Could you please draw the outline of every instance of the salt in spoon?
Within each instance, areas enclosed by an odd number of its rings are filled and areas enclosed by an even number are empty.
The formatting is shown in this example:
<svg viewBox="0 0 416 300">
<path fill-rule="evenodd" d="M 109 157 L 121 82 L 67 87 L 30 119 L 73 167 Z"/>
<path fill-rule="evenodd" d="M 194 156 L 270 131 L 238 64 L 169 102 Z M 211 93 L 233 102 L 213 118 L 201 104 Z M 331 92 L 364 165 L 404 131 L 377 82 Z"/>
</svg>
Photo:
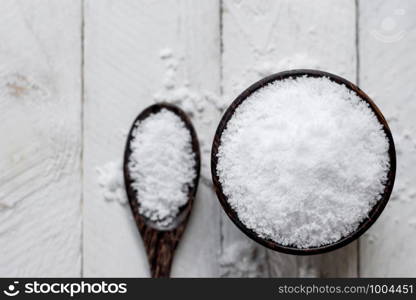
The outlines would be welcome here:
<svg viewBox="0 0 416 300">
<path fill-rule="evenodd" d="M 190 120 L 185 113 L 179 108 L 173 105 L 164 103 L 160 103 L 148 107 L 137 116 L 129 132 L 125 149 L 123 168 L 126 190 L 130 206 L 137 226 L 144 243 L 150 268 L 151 277 L 156 278 L 162 278 L 169 277 L 174 253 L 179 241 L 183 234 L 190 214 L 197 189 L 200 171 L 200 155 L 199 144 L 195 130 Z M 132 178 L 128 166 L 129 158 L 131 154 L 130 144 L 133 138 L 133 132 L 139 122 L 144 120 L 151 115 L 159 112 L 163 109 L 168 110 L 178 116 L 184 122 L 186 129 L 188 129 L 191 135 L 192 150 L 194 154 L 195 164 L 195 177 L 188 193 L 188 200 L 186 204 L 179 208 L 179 212 L 168 227 L 162 227 L 157 223 L 144 216 L 139 213 L 140 200 L 137 196 L 137 191 L 132 188 Z"/>
</svg>

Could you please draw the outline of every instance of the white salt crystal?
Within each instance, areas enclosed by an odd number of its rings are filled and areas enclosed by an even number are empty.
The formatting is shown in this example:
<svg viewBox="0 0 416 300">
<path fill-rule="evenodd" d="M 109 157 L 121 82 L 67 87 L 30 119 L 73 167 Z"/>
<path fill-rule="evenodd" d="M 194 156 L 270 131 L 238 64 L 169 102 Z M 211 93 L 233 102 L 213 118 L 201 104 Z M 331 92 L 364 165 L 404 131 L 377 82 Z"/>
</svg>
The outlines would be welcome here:
<svg viewBox="0 0 416 300">
<path fill-rule="evenodd" d="M 354 231 L 378 200 L 383 192 L 389 166 L 388 141 L 377 118 L 365 102 L 344 86 L 333 82 L 326 78 L 302 78 L 273 82 L 250 96 L 237 108 L 222 135 L 218 156 L 217 172 L 225 195 L 242 222 L 262 237 L 271 239 L 283 245 L 289 245 L 304 248 L 324 245 L 332 243 Z"/>
<path fill-rule="evenodd" d="M 192 148 L 190 131 L 185 127 L 185 123 L 174 113 L 163 108 L 160 112 L 151 115 L 139 123 L 134 131 L 130 146 L 132 152 L 128 163 L 128 167 L 133 181 L 132 186 L 137 192 L 139 204 L 139 213 L 162 226 L 169 226 L 179 211 L 180 207 L 187 203 L 189 189 L 193 187 L 193 181 L 196 175 L 195 168 L 195 158 Z"/>
<path fill-rule="evenodd" d="M 171 55 L 173 54 L 171 49 L 170 48 L 167 48 L 160 50 L 159 54 L 160 58 L 165 59 L 167 59 L 173 56 Z"/>
<path fill-rule="evenodd" d="M 110 201 L 117 201 L 121 204 L 127 204 L 127 197 L 124 189 L 123 172 L 122 163 L 119 161 L 111 161 L 96 169 L 98 177 L 98 183 L 101 189 L 102 194 L 105 200 Z"/>
</svg>

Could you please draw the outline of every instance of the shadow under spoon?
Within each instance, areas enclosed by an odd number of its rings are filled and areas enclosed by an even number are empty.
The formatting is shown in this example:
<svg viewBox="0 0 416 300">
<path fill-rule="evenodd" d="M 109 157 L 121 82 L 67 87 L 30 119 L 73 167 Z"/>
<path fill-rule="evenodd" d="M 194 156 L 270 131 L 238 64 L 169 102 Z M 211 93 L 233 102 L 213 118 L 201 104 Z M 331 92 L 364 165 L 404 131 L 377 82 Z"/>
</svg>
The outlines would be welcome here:
<svg viewBox="0 0 416 300">
<path fill-rule="evenodd" d="M 154 278 L 161 278 L 170 276 L 171 267 L 175 250 L 184 232 L 190 214 L 197 189 L 200 171 L 200 155 L 199 144 L 195 130 L 190 120 L 184 112 L 176 106 L 164 103 L 160 103 L 151 106 L 142 111 L 135 119 L 128 135 L 124 156 L 123 170 L 126 190 L 129 202 L 133 215 L 135 221 L 144 243 L 149 263 L 151 276 Z M 177 115 L 184 123 L 187 130 L 189 130 L 191 137 L 192 150 L 194 154 L 195 164 L 195 176 L 193 180 L 190 184 L 187 203 L 180 207 L 178 213 L 172 222 L 170 222 L 168 227 L 162 227 L 156 222 L 139 213 L 140 199 L 137 194 L 137 192 L 132 186 L 133 180 L 128 165 L 129 159 L 132 153 L 130 147 L 134 131 L 138 124 L 150 116 L 161 111 L 163 108 Z"/>
</svg>

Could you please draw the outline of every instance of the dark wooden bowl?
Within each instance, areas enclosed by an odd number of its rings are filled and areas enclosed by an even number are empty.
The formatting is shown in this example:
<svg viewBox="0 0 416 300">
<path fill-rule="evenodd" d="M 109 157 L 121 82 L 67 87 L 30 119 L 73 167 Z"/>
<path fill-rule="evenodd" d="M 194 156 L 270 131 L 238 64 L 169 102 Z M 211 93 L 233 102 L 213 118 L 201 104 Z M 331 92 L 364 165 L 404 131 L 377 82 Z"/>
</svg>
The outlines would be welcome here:
<svg viewBox="0 0 416 300">
<path fill-rule="evenodd" d="M 169 277 L 174 252 L 185 229 L 193 204 L 196 195 L 200 173 L 200 151 L 198 139 L 194 128 L 190 120 L 185 113 L 179 108 L 173 105 L 165 103 L 158 103 L 147 108 L 139 114 L 133 123 L 129 132 L 125 148 L 123 168 L 126 191 L 135 222 L 143 240 L 146 249 L 152 277 Z M 152 114 L 157 113 L 162 109 L 166 109 L 172 112 L 181 118 L 191 135 L 193 153 L 195 154 L 195 169 L 196 175 L 193 181 L 193 188 L 189 190 L 187 203 L 180 208 L 178 214 L 175 219 L 169 227 L 162 227 L 155 222 L 147 218 L 139 213 L 140 198 L 139 200 L 136 192 L 131 186 L 132 181 L 128 167 L 128 160 L 131 154 L 130 143 L 133 137 L 133 131 L 137 126 L 137 121 L 142 121 Z"/>
<path fill-rule="evenodd" d="M 211 169 L 212 177 L 217 196 L 225 212 L 237 227 L 250 238 L 266 247 L 279 252 L 298 255 L 304 255 L 319 254 L 334 250 L 344 246 L 350 243 L 362 235 L 375 221 L 380 215 L 389 200 L 394 184 L 396 169 L 396 156 L 394 143 L 392 135 L 387 123 L 381 112 L 371 99 L 360 89 L 355 85 L 345 79 L 333 74 L 316 70 L 300 69 L 302 70 L 295 70 L 287 71 L 271 75 L 253 84 L 236 98 L 228 108 L 222 118 L 216 131 L 212 147 L 211 158 Z M 237 107 L 252 94 L 259 89 L 272 82 L 289 78 L 302 77 L 300 76 L 317 77 L 327 77 L 332 81 L 345 86 L 356 93 L 363 101 L 367 102 L 381 124 L 388 139 L 389 145 L 388 153 L 390 158 L 390 169 L 388 173 L 388 177 L 382 197 L 372 209 L 366 219 L 361 222 L 357 229 L 353 232 L 334 243 L 318 247 L 302 249 L 295 246 L 285 246 L 269 239 L 261 238 L 252 230 L 246 227 L 239 219 L 237 214 L 232 208 L 228 202 L 227 197 L 223 192 L 221 184 L 217 175 L 217 157 L 218 149 L 221 143 L 221 136 L 233 114 Z"/>
</svg>

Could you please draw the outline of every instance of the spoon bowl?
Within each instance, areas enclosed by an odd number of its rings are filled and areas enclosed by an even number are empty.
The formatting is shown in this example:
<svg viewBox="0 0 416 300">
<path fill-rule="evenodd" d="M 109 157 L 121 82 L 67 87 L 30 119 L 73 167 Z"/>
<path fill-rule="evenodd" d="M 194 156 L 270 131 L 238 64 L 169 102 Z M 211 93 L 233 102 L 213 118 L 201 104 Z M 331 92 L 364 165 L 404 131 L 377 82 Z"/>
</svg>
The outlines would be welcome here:
<svg viewBox="0 0 416 300">
<path fill-rule="evenodd" d="M 190 120 L 185 113 L 179 108 L 173 105 L 165 103 L 160 103 L 151 106 L 142 111 L 134 121 L 129 132 L 125 148 L 123 168 L 126 192 L 135 222 L 141 235 L 146 249 L 152 277 L 169 277 L 174 252 L 185 229 L 192 208 L 198 185 L 200 170 L 200 153 L 199 144 L 195 130 Z M 163 109 L 168 110 L 178 116 L 184 123 L 186 128 L 191 135 L 192 150 L 194 154 L 195 164 L 195 173 L 196 175 L 188 192 L 188 200 L 186 204 L 179 208 L 179 212 L 171 223 L 167 226 L 161 226 L 159 222 L 153 221 L 139 213 L 140 199 L 137 194 L 136 190 L 132 188 L 133 181 L 128 166 L 129 159 L 132 152 L 130 145 L 133 138 L 133 133 L 139 122 L 143 121 L 151 115 L 159 112 Z"/>
<path fill-rule="evenodd" d="M 316 70 L 310 70 L 302 69 L 282 72 L 267 77 L 253 84 L 236 98 L 228 108 L 222 118 L 216 131 L 212 147 L 211 158 L 211 170 L 213 183 L 216 191 L 217 196 L 225 212 L 235 225 L 250 238 L 266 247 L 279 252 L 298 255 L 304 255 L 319 254 L 334 250 L 344 246 L 350 243 L 362 235 L 376 220 L 380 216 L 388 201 L 392 192 L 395 178 L 396 168 L 396 156 L 394 143 L 392 135 L 387 123 L 381 112 L 371 99 L 360 89 L 355 85 L 345 79 L 333 74 Z M 325 77 L 332 81 L 345 86 L 357 94 L 361 99 L 367 103 L 376 116 L 384 131 L 387 137 L 389 146 L 388 153 L 390 161 L 390 167 L 384 189 L 380 199 L 370 211 L 367 218 L 362 221 L 355 231 L 335 242 L 327 245 L 303 249 L 295 246 L 288 246 L 282 245 L 270 239 L 263 238 L 242 223 L 234 209 L 230 205 L 217 175 L 218 151 L 221 144 L 221 137 L 223 132 L 226 128 L 229 121 L 240 104 L 244 102 L 250 95 L 272 82 L 283 80 L 289 78 L 304 77 Z"/>
</svg>

